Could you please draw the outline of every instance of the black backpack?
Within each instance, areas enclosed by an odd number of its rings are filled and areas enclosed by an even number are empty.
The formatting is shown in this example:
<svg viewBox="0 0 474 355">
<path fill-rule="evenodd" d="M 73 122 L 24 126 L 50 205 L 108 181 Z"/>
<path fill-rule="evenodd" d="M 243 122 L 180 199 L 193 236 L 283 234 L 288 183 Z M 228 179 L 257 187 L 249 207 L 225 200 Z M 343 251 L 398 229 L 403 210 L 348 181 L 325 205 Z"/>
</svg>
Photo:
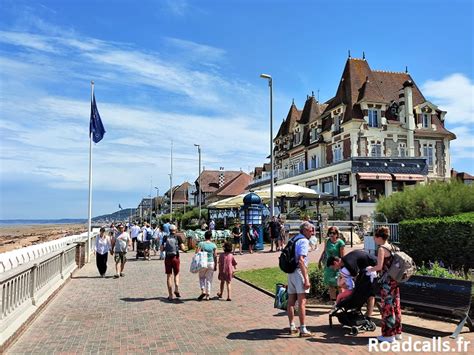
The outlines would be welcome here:
<svg viewBox="0 0 474 355">
<path fill-rule="evenodd" d="M 286 273 L 292 273 L 296 270 L 297 266 L 297 261 L 295 257 L 295 248 L 296 242 L 305 237 L 303 236 L 297 238 L 296 236 L 288 240 L 287 244 L 281 253 L 279 257 L 279 266 L 282 271 Z"/>
</svg>

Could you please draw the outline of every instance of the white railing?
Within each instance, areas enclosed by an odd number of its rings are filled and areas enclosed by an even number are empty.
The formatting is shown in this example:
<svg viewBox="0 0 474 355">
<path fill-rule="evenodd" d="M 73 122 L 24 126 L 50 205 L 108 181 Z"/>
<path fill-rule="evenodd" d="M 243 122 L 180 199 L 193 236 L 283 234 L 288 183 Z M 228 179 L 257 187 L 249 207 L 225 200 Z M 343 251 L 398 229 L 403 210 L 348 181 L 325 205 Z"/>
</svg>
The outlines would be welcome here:
<svg viewBox="0 0 474 355">
<path fill-rule="evenodd" d="M 77 243 L 73 243 L 68 245 L 15 267 L 0 274 L 0 287 L 1 291 L 0 308 L 0 347 L 4 344 L 38 308 L 42 304 L 69 278 L 74 270 L 77 268 L 76 261 L 76 251 Z M 81 240 L 84 244 L 84 248 L 87 248 L 87 237 Z M 91 245 L 94 245 L 96 234 L 91 239 Z"/>
</svg>

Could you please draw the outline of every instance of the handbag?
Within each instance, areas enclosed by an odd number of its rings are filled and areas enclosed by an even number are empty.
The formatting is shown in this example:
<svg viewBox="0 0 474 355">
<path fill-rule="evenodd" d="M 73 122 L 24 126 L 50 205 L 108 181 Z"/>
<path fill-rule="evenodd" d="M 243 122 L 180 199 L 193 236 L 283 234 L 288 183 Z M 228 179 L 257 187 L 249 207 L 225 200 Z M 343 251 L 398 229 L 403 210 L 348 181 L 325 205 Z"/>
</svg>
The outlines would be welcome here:
<svg viewBox="0 0 474 355">
<path fill-rule="evenodd" d="M 196 253 L 193 257 L 191 261 L 190 268 L 190 272 L 193 273 L 197 273 L 201 270 L 207 268 L 208 264 L 208 259 L 207 252 L 203 251 Z"/>
</svg>

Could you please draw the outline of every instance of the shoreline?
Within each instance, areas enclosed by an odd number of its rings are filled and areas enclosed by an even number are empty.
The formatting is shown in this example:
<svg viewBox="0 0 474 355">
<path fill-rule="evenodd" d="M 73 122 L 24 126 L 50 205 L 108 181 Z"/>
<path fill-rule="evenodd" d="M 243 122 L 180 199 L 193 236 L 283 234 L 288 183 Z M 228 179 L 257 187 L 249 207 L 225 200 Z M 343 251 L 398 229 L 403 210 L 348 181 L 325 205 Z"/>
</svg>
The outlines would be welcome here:
<svg viewBox="0 0 474 355">
<path fill-rule="evenodd" d="M 79 234 L 87 231 L 87 223 L 41 224 L 33 224 L 0 225 L 0 253 L 22 248 L 28 246 L 37 244 L 61 238 L 65 236 Z"/>
</svg>

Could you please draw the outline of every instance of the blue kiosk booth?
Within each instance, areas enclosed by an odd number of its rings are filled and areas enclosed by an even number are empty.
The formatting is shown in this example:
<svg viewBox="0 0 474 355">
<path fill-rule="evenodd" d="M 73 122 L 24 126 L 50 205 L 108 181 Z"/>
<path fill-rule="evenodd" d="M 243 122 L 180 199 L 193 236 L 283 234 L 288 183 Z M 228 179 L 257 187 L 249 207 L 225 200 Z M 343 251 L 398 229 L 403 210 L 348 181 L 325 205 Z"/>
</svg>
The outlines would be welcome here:
<svg viewBox="0 0 474 355">
<path fill-rule="evenodd" d="M 244 205 L 240 208 L 240 217 L 242 225 L 243 247 L 244 250 L 248 250 L 248 245 L 247 232 L 250 225 L 255 226 L 258 232 L 258 236 L 256 244 L 254 250 L 263 250 L 263 218 L 265 206 L 262 203 L 261 199 L 256 193 L 251 192 L 243 197 L 243 201 Z"/>
</svg>

